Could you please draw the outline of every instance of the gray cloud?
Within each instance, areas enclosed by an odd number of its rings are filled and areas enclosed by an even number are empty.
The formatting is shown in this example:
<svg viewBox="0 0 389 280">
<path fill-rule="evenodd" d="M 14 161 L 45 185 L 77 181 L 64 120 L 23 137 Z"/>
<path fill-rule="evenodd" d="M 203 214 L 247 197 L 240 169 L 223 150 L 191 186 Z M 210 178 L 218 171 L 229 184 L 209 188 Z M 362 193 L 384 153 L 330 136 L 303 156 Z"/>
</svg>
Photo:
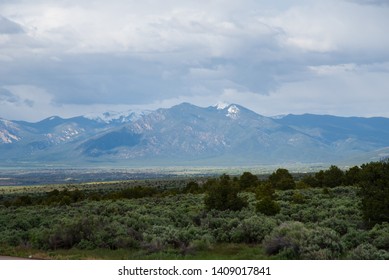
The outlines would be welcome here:
<svg viewBox="0 0 389 280">
<path fill-rule="evenodd" d="M 12 106 L 15 107 L 21 107 L 26 106 L 29 108 L 33 108 L 36 102 L 28 98 L 24 98 L 18 95 L 13 93 L 9 90 L 4 88 L 0 88 L 0 105 L 2 105 L 8 107 Z"/>
<path fill-rule="evenodd" d="M 0 34 L 17 34 L 24 33 L 24 31 L 22 27 L 18 24 L 0 15 Z"/>
<path fill-rule="evenodd" d="M 293 104 L 294 97 L 299 95 L 290 89 L 301 91 L 305 87 L 325 95 L 325 89 L 341 85 L 341 91 L 336 91 L 338 95 L 356 91 L 348 79 L 358 80 L 359 88 L 375 79 L 368 75 L 372 73 L 380 76 L 375 89 L 376 93 L 368 92 L 375 101 L 373 95 L 381 96 L 386 89 L 381 75 L 386 75 L 386 64 L 389 60 L 389 38 L 386 33 L 386 28 L 389 24 L 388 7 L 379 5 L 389 1 L 334 1 L 285 1 L 243 0 L 239 3 L 234 1 L 180 1 L 176 0 L 158 1 L 118 1 L 113 5 L 106 1 L 79 1 L 71 0 L 51 2 L 45 0 L 29 1 L 22 0 L 12 1 L 0 2 L 0 9 L 4 7 L 0 21 L 0 87 L 8 88 L 15 87 L 20 89 L 20 104 L 29 108 L 38 107 L 40 96 L 50 96 L 50 102 L 44 102 L 44 106 L 52 106 L 50 112 L 72 105 L 87 106 L 99 104 L 103 106 L 151 104 L 190 100 L 200 100 L 204 106 L 207 99 L 211 103 L 221 96 L 239 103 L 239 97 L 257 96 L 258 100 L 268 102 L 269 111 L 276 111 L 281 101 L 276 98 L 280 93 L 289 95 L 286 107 L 301 108 L 301 99 Z M 344 73 L 323 78 L 322 73 L 343 69 L 343 65 L 356 65 L 358 70 L 351 76 Z M 3 94 L 0 100 L 10 103 L 12 96 Z M 32 94 L 27 91 L 31 87 L 37 89 Z M 316 108 L 320 108 L 320 98 L 316 98 L 317 102 Z M 369 7 L 356 4 L 371 4 Z M 3 105 L 0 111 L 6 112 Z"/>
<path fill-rule="evenodd" d="M 364 5 L 389 5 L 389 0 L 347 0 L 347 1 L 356 3 Z"/>
<path fill-rule="evenodd" d="M 8 90 L 0 87 L 0 104 L 13 103 L 15 104 L 20 103 L 20 98 L 12 93 Z"/>
<path fill-rule="evenodd" d="M 24 102 L 25 105 L 31 108 L 33 108 L 35 103 L 33 100 L 29 99 L 25 99 Z"/>
</svg>

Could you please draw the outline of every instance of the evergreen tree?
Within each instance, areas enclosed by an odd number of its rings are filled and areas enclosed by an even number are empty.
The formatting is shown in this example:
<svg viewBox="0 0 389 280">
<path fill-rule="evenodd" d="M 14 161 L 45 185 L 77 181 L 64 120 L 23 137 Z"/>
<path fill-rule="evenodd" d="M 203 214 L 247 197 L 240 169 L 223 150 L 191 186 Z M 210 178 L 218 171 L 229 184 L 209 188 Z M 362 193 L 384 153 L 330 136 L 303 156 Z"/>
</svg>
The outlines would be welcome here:
<svg viewBox="0 0 389 280">
<path fill-rule="evenodd" d="M 323 176 L 323 187 L 333 188 L 342 184 L 343 180 L 344 173 L 343 172 L 340 168 L 334 165 L 332 165 L 328 170 L 324 171 Z"/>
<path fill-rule="evenodd" d="M 294 189 L 296 186 L 295 182 L 292 176 L 287 169 L 279 168 L 269 176 L 269 180 L 272 185 L 273 185 L 274 189 L 285 190 L 290 189 Z"/>
<path fill-rule="evenodd" d="M 370 227 L 383 222 L 389 222 L 389 161 L 385 162 L 378 162 L 362 165 L 360 173 L 360 193 L 362 200 L 362 210 L 365 223 Z"/>
<path fill-rule="evenodd" d="M 356 185 L 360 180 L 360 171 L 361 171 L 360 167 L 356 166 L 354 166 L 345 172 L 344 179 L 344 184 L 347 185 Z"/>
<path fill-rule="evenodd" d="M 231 180 L 229 176 L 224 174 L 217 180 L 212 181 L 212 185 L 210 185 L 207 192 L 204 200 L 206 209 L 209 210 L 214 209 L 223 211 L 226 210 L 231 210 L 236 211 L 240 210 L 247 205 L 247 201 L 238 196 L 239 187 L 236 183 Z"/>
<path fill-rule="evenodd" d="M 258 201 L 256 205 L 256 211 L 266 215 L 271 216 L 279 213 L 280 212 L 280 208 L 279 204 L 275 201 L 275 191 L 271 183 L 269 182 L 265 182 L 259 186 L 256 193 L 256 197 Z"/>
<path fill-rule="evenodd" d="M 259 184 L 259 180 L 258 177 L 249 172 L 244 172 L 240 177 L 239 183 L 241 190 L 246 190 L 251 188 L 255 188 Z"/>
</svg>

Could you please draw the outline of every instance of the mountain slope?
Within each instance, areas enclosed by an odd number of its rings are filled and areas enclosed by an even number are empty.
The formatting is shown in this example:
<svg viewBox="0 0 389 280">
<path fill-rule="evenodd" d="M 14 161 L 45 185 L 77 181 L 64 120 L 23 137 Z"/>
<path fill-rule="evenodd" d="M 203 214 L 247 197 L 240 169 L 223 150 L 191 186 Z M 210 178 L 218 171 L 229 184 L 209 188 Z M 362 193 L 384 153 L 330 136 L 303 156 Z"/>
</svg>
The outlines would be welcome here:
<svg viewBox="0 0 389 280">
<path fill-rule="evenodd" d="M 297 130 L 307 134 L 329 144 L 336 145 L 340 145 L 345 144 L 350 145 L 354 145 L 356 149 L 366 151 L 382 147 L 389 146 L 389 119 L 376 117 L 374 118 L 340 117 L 325 115 L 319 115 L 306 114 L 302 115 L 288 115 L 276 121 L 279 123 L 292 127 Z"/>
<path fill-rule="evenodd" d="M 290 163 L 298 162 L 307 163 L 328 163 L 345 162 L 349 159 L 363 158 L 381 152 L 375 152 L 389 147 L 389 118 L 346 118 L 330 116 L 306 115 L 289 115 L 275 119 L 265 117 L 236 104 L 203 108 L 186 103 L 167 109 L 161 109 L 143 114 L 134 114 L 130 112 L 126 115 L 120 114 L 117 119 L 107 118 L 103 122 L 101 118 L 79 117 L 68 119 L 52 117 L 37 123 L 15 122 L 0 119 L 0 152 L 2 165 L 56 164 L 75 165 L 101 164 L 138 165 L 240 165 Z"/>
<path fill-rule="evenodd" d="M 20 129 L 18 125 L 16 123 L 2 119 L 0 119 L 0 145 L 3 144 L 10 144 L 19 141 L 20 139 L 19 133 Z"/>
</svg>

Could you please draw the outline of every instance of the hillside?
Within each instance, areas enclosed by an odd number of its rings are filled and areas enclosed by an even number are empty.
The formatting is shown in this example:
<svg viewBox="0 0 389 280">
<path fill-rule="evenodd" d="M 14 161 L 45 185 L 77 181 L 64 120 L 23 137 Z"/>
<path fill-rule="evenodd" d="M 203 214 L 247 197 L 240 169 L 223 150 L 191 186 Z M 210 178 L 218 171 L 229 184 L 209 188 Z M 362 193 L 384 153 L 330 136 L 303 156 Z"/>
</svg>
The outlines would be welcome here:
<svg viewBox="0 0 389 280">
<path fill-rule="evenodd" d="M 106 114 L 106 118 L 81 116 L 68 119 L 57 117 L 51 117 L 36 123 L 0 119 L 0 149 L 2 166 L 30 166 L 61 165 L 65 166 L 112 165 L 128 166 L 205 165 L 214 166 L 229 165 L 284 164 L 301 163 L 305 164 L 320 163 L 356 163 L 374 160 L 387 156 L 385 152 L 389 146 L 389 118 L 349 118 L 324 115 L 289 115 L 279 118 L 265 117 L 236 104 L 224 106 L 199 107 L 185 103 L 166 109 L 161 109 L 138 114 L 131 112 L 115 115 Z"/>
</svg>

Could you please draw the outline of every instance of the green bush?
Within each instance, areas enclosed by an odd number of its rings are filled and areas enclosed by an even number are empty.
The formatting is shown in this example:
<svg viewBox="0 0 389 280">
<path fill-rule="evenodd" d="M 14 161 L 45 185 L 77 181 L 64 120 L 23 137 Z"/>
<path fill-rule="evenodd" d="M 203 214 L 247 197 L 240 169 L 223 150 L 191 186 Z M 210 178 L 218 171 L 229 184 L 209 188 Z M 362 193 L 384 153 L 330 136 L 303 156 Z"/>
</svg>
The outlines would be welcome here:
<svg viewBox="0 0 389 280">
<path fill-rule="evenodd" d="M 262 244 L 265 250 L 268 255 L 280 255 L 281 258 L 292 259 L 298 259 L 300 255 L 300 248 L 302 240 L 306 239 L 310 231 L 305 227 L 303 223 L 299 222 L 285 222 L 279 226 L 274 229 L 269 235 L 265 237 Z"/>
<path fill-rule="evenodd" d="M 368 232 L 365 231 L 360 229 L 349 228 L 347 233 L 345 234 L 341 237 L 341 241 L 343 245 L 345 251 L 348 251 L 354 249 L 361 244 L 366 243 L 367 243 L 369 239 L 368 236 Z"/>
<path fill-rule="evenodd" d="M 301 193 L 303 192 L 298 191 L 294 191 L 293 194 L 292 200 L 293 198 L 293 203 L 299 204 L 303 204 L 305 201 L 305 196 Z"/>
<path fill-rule="evenodd" d="M 189 246 L 193 249 L 196 250 L 204 251 L 212 248 L 214 243 L 215 243 L 215 240 L 213 236 L 209 234 L 204 234 L 199 238 L 191 241 Z"/>
<path fill-rule="evenodd" d="M 346 258 L 352 260 L 389 260 L 389 252 L 382 250 L 377 249 L 376 247 L 368 243 L 363 243 L 358 246 L 352 250 L 347 254 Z"/>
<path fill-rule="evenodd" d="M 279 258 L 294 259 L 335 259 L 339 258 L 343 251 L 339 236 L 335 231 L 327 228 L 316 227 L 311 229 L 306 227 L 303 223 L 297 222 L 286 222 L 274 229 L 268 236 L 267 235 L 262 243 L 267 254 L 272 255 L 278 255 Z"/>
<path fill-rule="evenodd" d="M 371 244 L 372 244 L 379 249 L 383 249 L 389 251 L 389 223 L 384 223 L 382 224 L 378 224 L 373 227 L 369 232 L 369 237 Z"/>
<path fill-rule="evenodd" d="M 241 243 L 261 243 L 264 237 L 272 231 L 272 229 L 276 227 L 276 223 L 275 220 L 266 217 L 260 216 L 255 215 L 255 216 L 250 217 L 243 220 L 234 228 L 232 228 L 231 233 L 231 238 L 232 242 Z"/>
<path fill-rule="evenodd" d="M 338 216 L 332 216 L 323 220 L 318 223 L 321 227 L 330 228 L 335 231 L 341 236 L 347 233 L 352 226 L 352 221 L 351 221 L 348 219 L 343 219 L 339 217 L 343 217 L 340 215 Z"/>
<path fill-rule="evenodd" d="M 256 211 L 268 216 L 273 216 L 279 213 L 280 212 L 280 208 L 279 204 L 270 197 L 266 196 L 267 197 L 263 197 L 256 205 Z"/>
<path fill-rule="evenodd" d="M 333 230 L 329 228 L 320 227 L 316 227 L 311 229 L 305 239 L 301 240 L 300 255 L 300 259 L 305 259 L 316 260 L 321 259 L 325 260 L 338 259 L 343 252 L 343 247 L 338 234 Z"/>
</svg>

